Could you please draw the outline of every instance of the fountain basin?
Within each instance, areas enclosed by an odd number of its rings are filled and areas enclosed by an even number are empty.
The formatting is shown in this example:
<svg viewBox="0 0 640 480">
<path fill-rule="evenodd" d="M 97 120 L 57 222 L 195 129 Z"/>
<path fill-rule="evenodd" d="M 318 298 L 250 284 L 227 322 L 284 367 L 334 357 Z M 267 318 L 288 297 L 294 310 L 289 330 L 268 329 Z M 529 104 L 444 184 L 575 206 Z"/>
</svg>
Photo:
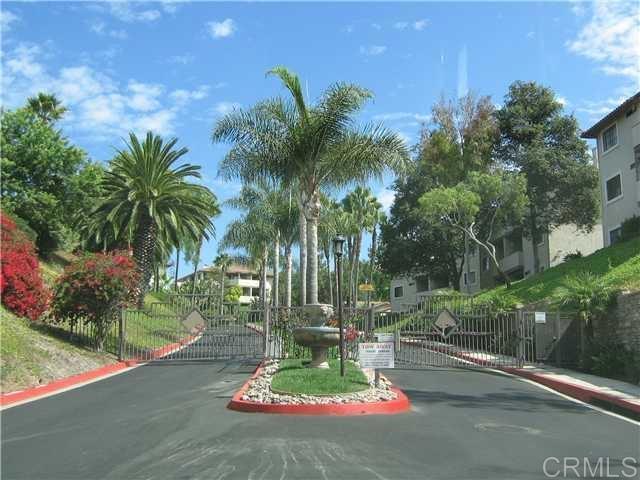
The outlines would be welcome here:
<svg viewBox="0 0 640 480">
<path fill-rule="evenodd" d="M 340 336 L 338 328 L 322 326 L 314 326 L 312 327 L 300 327 L 293 330 L 294 341 L 298 344 L 310 348 L 312 353 L 312 361 L 306 366 L 312 368 L 329 368 L 327 360 L 327 351 L 329 347 L 337 346 L 339 344 Z"/>
</svg>

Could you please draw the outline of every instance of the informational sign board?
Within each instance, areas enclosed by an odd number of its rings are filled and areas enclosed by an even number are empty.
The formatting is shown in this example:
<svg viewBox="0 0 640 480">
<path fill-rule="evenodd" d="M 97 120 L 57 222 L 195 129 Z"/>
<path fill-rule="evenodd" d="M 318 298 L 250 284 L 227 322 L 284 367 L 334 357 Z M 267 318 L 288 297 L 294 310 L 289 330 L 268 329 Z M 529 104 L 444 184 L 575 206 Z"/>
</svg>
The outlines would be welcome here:
<svg viewBox="0 0 640 480">
<path fill-rule="evenodd" d="M 360 292 L 373 292 L 375 289 L 373 285 L 371 284 L 360 284 L 359 287 L 358 286 Z"/>
<path fill-rule="evenodd" d="M 394 343 L 359 343 L 359 363 L 362 368 L 371 368 L 375 369 L 388 368 L 394 368 Z"/>
<path fill-rule="evenodd" d="M 537 312 L 536 310 L 535 315 L 535 323 L 544 324 L 546 323 L 546 312 Z"/>
<path fill-rule="evenodd" d="M 395 341 L 395 337 L 393 333 L 375 333 L 376 341 L 380 343 L 394 343 Z"/>
</svg>

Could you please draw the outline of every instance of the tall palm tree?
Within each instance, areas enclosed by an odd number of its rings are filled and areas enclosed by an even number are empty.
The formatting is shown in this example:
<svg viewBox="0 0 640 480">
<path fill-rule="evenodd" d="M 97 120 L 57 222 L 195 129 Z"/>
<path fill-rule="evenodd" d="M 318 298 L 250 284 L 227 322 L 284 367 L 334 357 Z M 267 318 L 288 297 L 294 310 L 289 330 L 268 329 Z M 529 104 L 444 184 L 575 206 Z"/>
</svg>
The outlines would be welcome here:
<svg viewBox="0 0 640 480">
<path fill-rule="evenodd" d="M 159 240 L 163 239 L 175 246 L 180 244 L 180 239 L 186 236 L 196 241 L 202 236 L 207 240 L 214 232 L 212 218 L 220 213 L 215 195 L 204 186 L 188 182 L 190 178 L 201 178 L 199 166 L 188 164 L 175 165 L 177 161 L 188 152 L 186 148 L 174 149 L 178 139 L 172 139 L 165 143 L 161 137 L 148 132 L 144 141 L 140 142 L 135 134 L 131 133 L 125 150 L 118 150 L 102 180 L 105 198 L 94 211 L 91 217 L 91 224 L 96 231 L 100 232 L 105 224 L 111 225 L 116 238 L 123 236 L 132 239 L 133 255 L 140 274 L 140 284 L 135 296 L 138 306 L 142 307 L 153 269 L 154 252 Z"/>
<path fill-rule="evenodd" d="M 62 105 L 60 101 L 55 95 L 41 92 L 35 96 L 27 98 L 27 108 L 31 111 L 46 123 L 52 123 L 60 119 L 68 109 Z"/>
<path fill-rule="evenodd" d="M 220 296 L 219 313 L 221 316 L 224 312 L 224 303 L 225 273 L 232 263 L 232 258 L 229 254 L 222 253 L 218 254 L 214 260 L 214 264 L 220 271 Z"/>
<path fill-rule="evenodd" d="M 406 147 L 398 135 L 378 125 L 370 125 L 360 128 L 356 127 L 353 117 L 372 96 L 369 91 L 353 84 L 337 83 L 327 89 L 315 105 L 307 105 L 298 77 L 284 67 L 277 67 L 267 72 L 278 77 L 292 96 L 288 101 L 278 98 L 261 102 L 249 110 L 236 110 L 217 122 L 212 135 L 213 141 L 230 141 L 234 145 L 221 164 L 221 175 L 231 178 L 236 177 L 251 181 L 259 177 L 271 177 L 279 179 L 286 186 L 295 181 L 300 193 L 298 198 L 304 218 L 300 225 L 300 242 L 302 248 L 306 237 L 307 303 L 318 304 L 318 222 L 321 208 L 320 193 L 323 188 L 344 186 L 355 181 L 365 181 L 373 177 L 380 177 L 387 168 L 398 169 L 404 167 L 408 154 Z"/>
</svg>

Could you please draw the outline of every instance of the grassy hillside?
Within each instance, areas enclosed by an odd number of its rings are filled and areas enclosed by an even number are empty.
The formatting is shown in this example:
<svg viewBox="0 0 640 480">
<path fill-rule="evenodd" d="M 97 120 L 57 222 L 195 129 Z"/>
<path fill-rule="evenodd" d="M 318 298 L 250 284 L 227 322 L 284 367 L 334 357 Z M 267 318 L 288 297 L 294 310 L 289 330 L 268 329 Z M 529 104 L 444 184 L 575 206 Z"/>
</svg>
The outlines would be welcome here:
<svg viewBox="0 0 640 480">
<path fill-rule="evenodd" d="M 49 382 L 56 379 L 90 370 L 115 361 L 115 357 L 107 354 L 99 354 L 69 343 L 52 335 L 45 327 L 39 327 L 26 319 L 17 317 L 0 305 L 0 385 L 3 393 Z"/>
<path fill-rule="evenodd" d="M 632 240 L 602 249 L 586 257 L 572 260 L 547 270 L 538 275 L 514 283 L 510 289 L 503 286 L 478 294 L 476 298 L 480 300 L 489 301 L 497 297 L 507 294 L 517 302 L 525 305 L 538 302 L 548 301 L 552 304 L 556 303 L 553 297 L 558 288 L 562 286 L 568 277 L 581 271 L 589 271 L 598 276 L 608 285 L 616 288 L 635 291 L 640 290 L 640 237 Z"/>
</svg>

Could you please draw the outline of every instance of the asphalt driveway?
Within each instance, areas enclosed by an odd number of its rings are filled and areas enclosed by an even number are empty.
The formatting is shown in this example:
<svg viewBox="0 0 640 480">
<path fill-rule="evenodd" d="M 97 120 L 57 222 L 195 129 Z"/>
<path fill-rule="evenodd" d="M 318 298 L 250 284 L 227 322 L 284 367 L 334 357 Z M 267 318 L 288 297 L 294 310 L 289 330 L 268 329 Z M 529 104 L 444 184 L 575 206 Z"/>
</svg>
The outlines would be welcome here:
<svg viewBox="0 0 640 480">
<path fill-rule="evenodd" d="M 547 460 L 547 473 L 554 474 L 562 469 L 563 458 L 608 459 L 610 474 L 633 473 L 630 465 L 640 457 L 640 426 L 593 410 L 522 381 L 497 374 L 459 369 L 395 370 L 386 374 L 409 395 L 414 409 L 409 413 L 393 416 L 343 417 L 300 417 L 242 413 L 226 410 L 226 403 L 253 370 L 254 365 L 231 362 L 176 363 L 168 362 L 147 365 L 87 386 L 2 412 L 2 479 L 144 479 L 183 478 L 222 479 L 405 479 L 545 479 L 543 464 Z"/>
</svg>

